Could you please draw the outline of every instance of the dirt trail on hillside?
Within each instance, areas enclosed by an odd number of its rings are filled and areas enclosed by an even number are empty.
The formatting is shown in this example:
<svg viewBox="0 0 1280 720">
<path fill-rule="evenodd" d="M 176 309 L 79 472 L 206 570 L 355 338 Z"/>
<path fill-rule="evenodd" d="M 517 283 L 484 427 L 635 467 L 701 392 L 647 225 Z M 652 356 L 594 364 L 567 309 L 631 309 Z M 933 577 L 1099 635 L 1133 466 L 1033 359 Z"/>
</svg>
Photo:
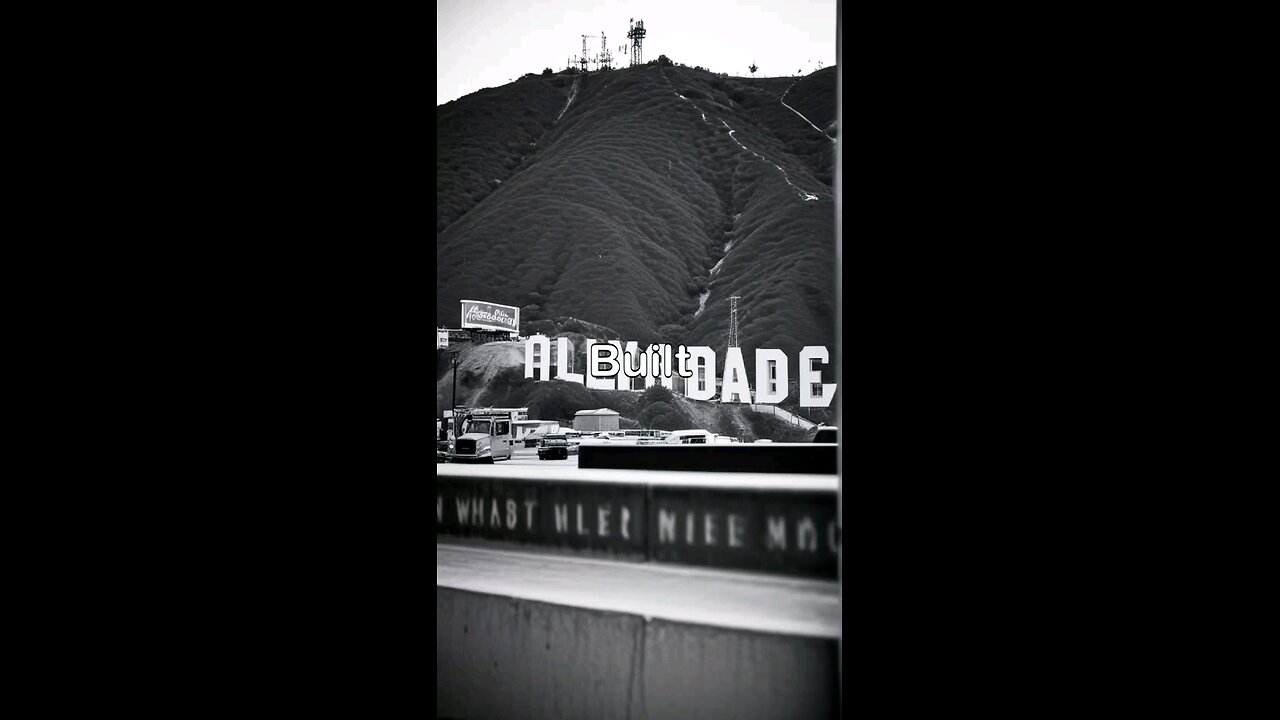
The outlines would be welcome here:
<svg viewBox="0 0 1280 720">
<path fill-rule="evenodd" d="M 791 182 L 788 175 L 784 169 L 764 156 L 747 147 L 734 136 L 737 131 L 726 123 L 722 118 L 718 118 L 723 126 L 729 130 L 729 136 L 738 146 L 761 160 L 770 164 L 782 173 L 785 182 L 795 190 L 803 202 L 819 200 L 819 196 L 803 189 Z M 677 91 L 667 75 L 659 70 L 662 75 L 678 98 L 691 104 L 701 115 L 704 122 L 711 124 L 707 119 L 705 112 L 695 103 Z"/>
<path fill-rule="evenodd" d="M 812 127 L 829 139 L 833 144 L 837 141 L 831 137 L 826 133 L 812 123 L 809 119 L 789 105 L 785 104 L 785 96 L 796 83 L 798 80 L 790 85 L 780 98 L 781 104 L 796 114 L 807 122 Z"/>
<path fill-rule="evenodd" d="M 803 201 L 819 200 L 819 196 L 804 190 L 790 181 L 789 177 L 785 170 L 775 163 L 773 163 L 764 156 L 752 150 L 739 141 L 733 136 L 737 131 L 728 125 L 725 121 L 721 120 L 722 125 L 729 130 L 729 137 L 744 150 L 754 155 L 758 158 L 773 165 L 777 169 L 781 172 L 788 185 L 795 189 Z"/>
<path fill-rule="evenodd" d="M 579 86 L 580 76 L 575 76 L 574 82 L 571 89 L 571 93 L 567 101 L 565 106 L 557 117 L 555 122 L 558 122 L 576 98 Z"/>
</svg>

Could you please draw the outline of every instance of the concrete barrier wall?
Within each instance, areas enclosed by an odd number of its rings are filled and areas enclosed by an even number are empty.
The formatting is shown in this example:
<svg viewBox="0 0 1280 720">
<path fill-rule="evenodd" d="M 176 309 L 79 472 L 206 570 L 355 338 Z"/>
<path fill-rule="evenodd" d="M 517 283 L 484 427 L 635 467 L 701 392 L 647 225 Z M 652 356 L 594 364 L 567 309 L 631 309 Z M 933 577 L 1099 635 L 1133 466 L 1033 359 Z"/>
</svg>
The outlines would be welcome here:
<svg viewBox="0 0 1280 720">
<path fill-rule="evenodd" d="M 607 445 L 582 445 L 579 450 L 579 467 L 585 469 L 613 469 L 720 472 L 778 473 L 791 474 L 837 474 L 837 444 L 793 443 L 772 443 L 768 444 L 646 445 L 617 444 Z"/>
<path fill-rule="evenodd" d="M 835 718 L 838 713 L 838 655 L 836 640 L 764 634 L 655 620 L 627 614 L 596 611 L 437 587 L 437 717 L 459 720 L 482 718 L 523 720 L 547 718 L 620 719 L 740 718 L 744 719 Z"/>
<path fill-rule="evenodd" d="M 530 479 L 528 471 L 497 478 L 436 473 L 436 513 L 433 527 L 438 543 L 451 537 L 480 538 L 516 544 L 559 547 L 621 560 L 666 562 L 834 579 L 838 578 L 839 527 L 837 521 L 837 492 L 796 489 L 786 481 L 800 476 L 755 474 L 755 478 L 776 479 L 776 486 L 764 488 L 735 486 L 705 487 L 648 483 L 653 473 L 637 471 L 633 482 L 602 482 L 574 479 Z"/>
</svg>

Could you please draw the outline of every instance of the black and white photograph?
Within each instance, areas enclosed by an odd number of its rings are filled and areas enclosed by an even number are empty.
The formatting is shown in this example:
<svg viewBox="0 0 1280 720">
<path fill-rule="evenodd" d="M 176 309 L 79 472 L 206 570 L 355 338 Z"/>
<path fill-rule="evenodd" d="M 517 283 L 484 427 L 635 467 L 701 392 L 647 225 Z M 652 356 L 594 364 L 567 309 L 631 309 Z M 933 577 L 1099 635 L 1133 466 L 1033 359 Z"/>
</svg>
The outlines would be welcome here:
<svg viewBox="0 0 1280 720">
<path fill-rule="evenodd" d="M 836 718 L 841 712 L 842 586 L 842 339 L 840 299 L 841 71 L 836 0 L 729 2 L 502 2 L 446 0 L 436 4 L 436 342 L 435 359 L 436 717 L 451 720 L 505 719 Z"/>
</svg>

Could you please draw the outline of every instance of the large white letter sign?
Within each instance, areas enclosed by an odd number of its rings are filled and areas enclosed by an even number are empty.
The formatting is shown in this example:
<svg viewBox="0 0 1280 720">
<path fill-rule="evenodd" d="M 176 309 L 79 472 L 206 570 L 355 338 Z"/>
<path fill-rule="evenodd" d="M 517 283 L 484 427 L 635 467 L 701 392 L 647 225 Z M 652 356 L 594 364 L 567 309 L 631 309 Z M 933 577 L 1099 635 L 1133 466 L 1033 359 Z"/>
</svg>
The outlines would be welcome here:
<svg viewBox="0 0 1280 720">
<path fill-rule="evenodd" d="M 816 358 L 824 364 L 828 362 L 829 356 L 827 348 L 823 346 L 805 346 L 800 353 L 799 381 L 800 389 L 800 406 L 805 407 L 828 407 L 832 401 L 836 384 L 822 384 L 821 372 L 811 369 L 811 361 Z M 821 385 L 821 391 L 818 395 L 814 395 L 814 385 Z"/>
<path fill-rule="evenodd" d="M 551 364 L 550 351 L 550 341 L 548 337 L 540 334 L 530 337 L 526 343 L 524 378 L 535 378 L 535 370 L 540 371 L 537 380 L 547 380 L 551 379 L 550 368 Z M 539 350 L 541 354 L 535 367 L 535 355 Z"/>
<path fill-rule="evenodd" d="M 588 340 L 586 388 L 597 390 L 616 390 L 616 381 L 614 376 L 618 373 L 620 366 L 618 360 L 618 349 L 607 342 Z"/>
<path fill-rule="evenodd" d="M 789 395 L 788 366 L 788 360 L 785 353 L 777 349 L 757 349 L 755 353 L 756 373 L 756 403 L 763 404 L 775 404 L 785 399 Z M 776 386 L 776 391 L 770 391 L 771 383 Z"/>
<path fill-rule="evenodd" d="M 584 384 L 584 375 L 567 371 L 571 364 L 573 356 L 573 348 L 568 338 L 564 337 L 557 338 L 557 356 L 559 363 L 558 368 L 557 379 L 569 382 L 574 382 L 578 384 Z"/>
<path fill-rule="evenodd" d="M 686 382 L 686 396 L 695 400 L 709 400 L 716 394 L 715 377 L 716 354 L 712 348 L 705 346 L 693 346 L 687 348 L 690 358 L 689 365 L 693 375 Z"/>
<path fill-rule="evenodd" d="M 723 402 L 735 402 L 751 404 L 751 393 L 741 349 L 737 347 L 728 347 L 727 351 L 721 396 Z"/>
</svg>

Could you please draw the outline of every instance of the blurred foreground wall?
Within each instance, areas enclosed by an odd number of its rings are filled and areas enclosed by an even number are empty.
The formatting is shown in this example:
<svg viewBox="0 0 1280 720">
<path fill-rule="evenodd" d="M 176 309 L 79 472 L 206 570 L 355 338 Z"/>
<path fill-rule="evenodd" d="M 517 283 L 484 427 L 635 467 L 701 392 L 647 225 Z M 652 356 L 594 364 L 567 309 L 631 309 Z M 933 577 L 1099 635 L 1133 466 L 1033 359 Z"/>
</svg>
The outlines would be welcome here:
<svg viewBox="0 0 1280 720">
<path fill-rule="evenodd" d="M 740 719 L 835 718 L 838 712 L 837 640 L 752 632 L 642 618 L 638 615 L 590 610 L 465 591 L 437 586 L 437 717 L 455 720 L 573 718 L 597 720 L 624 719 L 736 718 Z"/>
</svg>

